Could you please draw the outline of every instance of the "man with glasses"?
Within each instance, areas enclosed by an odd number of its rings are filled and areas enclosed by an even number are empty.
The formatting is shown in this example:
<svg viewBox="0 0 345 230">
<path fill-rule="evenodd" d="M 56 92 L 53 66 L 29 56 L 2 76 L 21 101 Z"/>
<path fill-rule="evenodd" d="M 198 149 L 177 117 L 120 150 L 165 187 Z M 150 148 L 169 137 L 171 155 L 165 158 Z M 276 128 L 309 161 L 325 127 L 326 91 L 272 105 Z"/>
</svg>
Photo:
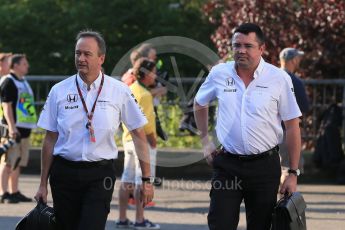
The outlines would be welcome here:
<svg viewBox="0 0 345 230">
<path fill-rule="evenodd" d="M 243 199 L 245 204 L 248 230 L 270 230 L 272 212 L 276 201 L 281 171 L 277 145 L 283 140 L 282 120 L 286 128 L 286 141 L 290 158 L 290 174 L 286 179 L 281 189 L 281 193 L 290 193 L 296 191 L 299 159 L 301 146 L 301 140 L 298 119 L 301 115 L 293 91 L 291 79 L 286 72 L 268 63 L 261 57 L 265 49 L 265 39 L 262 31 L 259 26 L 251 23 L 246 23 L 241 25 L 236 29 L 232 38 L 232 45 L 234 61 L 219 64 L 212 68 L 207 78 L 200 88 L 195 98 L 194 109 L 195 116 L 207 162 L 213 167 L 213 173 L 210 207 L 208 217 L 208 225 L 211 230 L 237 230 L 239 219 L 240 205 Z M 216 131 L 221 147 L 217 150 L 208 136 L 208 106 L 211 101 L 218 99 L 218 111 Z"/>
</svg>

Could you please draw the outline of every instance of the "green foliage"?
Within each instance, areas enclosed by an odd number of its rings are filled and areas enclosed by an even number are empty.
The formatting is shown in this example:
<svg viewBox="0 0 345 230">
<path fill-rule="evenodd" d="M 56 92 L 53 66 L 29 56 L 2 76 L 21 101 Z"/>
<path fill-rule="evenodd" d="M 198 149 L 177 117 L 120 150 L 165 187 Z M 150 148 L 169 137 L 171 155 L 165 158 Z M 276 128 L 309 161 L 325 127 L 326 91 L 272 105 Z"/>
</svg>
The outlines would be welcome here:
<svg viewBox="0 0 345 230">
<path fill-rule="evenodd" d="M 200 0 L 126 0 L 115 0 L 111 1 L 103 0 L 90 0 L 86 1 L 68 0 L 2 0 L 0 7 L 1 18 L 0 23 L 1 32 L 0 41 L 0 51 L 10 51 L 16 53 L 26 53 L 31 64 L 30 75 L 48 74 L 57 75 L 70 75 L 75 72 L 74 64 L 74 53 L 75 37 L 78 32 L 87 28 L 99 31 L 103 34 L 107 43 L 108 49 L 105 67 L 106 73 L 110 73 L 118 60 L 129 50 L 136 45 L 148 39 L 158 36 L 169 35 L 189 37 L 207 45 L 211 45 L 209 38 L 211 27 L 202 16 L 201 5 L 206 1 Z"/>
<path fill-rule="evenodd" d="M 191 136 L 187 133 L 179 131 L 179 123 L 182 117 L 182 110 L 177 103 L 171 105 L 165 104 L 161 104 L 158 108 L 158 112 L 163 128 L 167 133 L 169 137 L 168 141 L 162 141 L 158 136 L 158 147 L 160 148 L 164 147 L 183 148 L 201 148 L 201 144 L 200 140 L 198 136 Z M 30 137 L 31 141 L 31 145 L 35 147 L 42 147 L 43 140 L 45 133 L 42 129 L 35 129 L 32 133 Z M 120 129 L 115 138 L 116 143 L 118 146 L 122 146 L 121 133 Z"/>
<path fill-rule="evenodd" d="M 45 135 L 45 131 L 43 129 L 39 128 L 33 130 L 30 136 L 30 140 L 31 146 L 36 147 L 42 147 L 43 141 Z"/>
<path fill-rule="evenodd" d="M 68 0 L 2 0 L 0 6 L 0 52 L 26 53 L 30 64 L 30 75 L 70 75 L 75 72 L 74 61 L 74 53 L 75 37 L 78 32 L 85 29 L 93 29 L 103 34 L 107 44 L 107 55 L 104 67 L 106 73 L 110 74 L 118 60 L 132 48 L 145 40 L 160 36 L 184 36 L 198 41 L 209 47 L 213 47 L 209 36 L 213 26 L 209 24 L 201 11 L 203 6 L 207 1 L 203 0 L 124 0 L 90 0 L 86 1 Z M 162 117 L 163 128 L 169 133 L 169 142 L 159 141 L 159 147 L 201 147 L 197 137 L 193 137 L 186 135 L 181 135 L 178 128 L 182 113 L 181 109 L 176 105 L 161 105 L 159 111 Z M 206 68 L 198 62 L 182 55 L 176 55 L 177 62 L 181 77 L 196 76 L 201 68 Z M 49 87 L 45 87 L 47 83 L 33 83 L 36 100 L 43 101 L 53 83 L 49 83 Z M 33 132 L 31 139 L 33 146 L 41 146 L 44 134 L 41 129 Z M 164 62 L 164 68 L 172 74 L 172 68 L 170 64 L 170 56 L 163 56 Z M 116 136 L 117 143 L 121 143 L 120 138 Z"/>
<path fill-rule="evenodd" d="M 192 136 L 188 134 L 190 133 L 180 131 L 179 128 L 180 121 L 182 117 L 182 111 L 180 107 L 177 103 L 171 104 L 161 104 L 158 108 L 158 115 L 160 119 L 163 129 L 168 135 L 169 137 L 168 141 L 165 142 L 158 138 L 158 147 L 164 147 L 185 148 L 201 148 L 201 144 L 200 140 L 198 136 Z"/>
</svg>

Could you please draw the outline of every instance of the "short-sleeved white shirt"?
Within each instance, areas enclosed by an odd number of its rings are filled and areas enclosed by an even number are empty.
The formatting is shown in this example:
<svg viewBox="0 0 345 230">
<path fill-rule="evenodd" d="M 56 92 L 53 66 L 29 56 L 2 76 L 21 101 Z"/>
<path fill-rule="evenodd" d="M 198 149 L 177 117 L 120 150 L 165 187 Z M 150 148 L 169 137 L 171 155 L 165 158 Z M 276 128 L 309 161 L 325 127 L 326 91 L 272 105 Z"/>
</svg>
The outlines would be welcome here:
<svg viewBox="0 0 345 230">
<path fill-rule="evenodd" d="M 125 84 L 104 74 L 104 83 L 96 104 L 95 110 L 92 122 L 95 133 L 96 143 L 90 141 L 89 131 L 86 127 L 87 121 L 87 117 L 78 93 L 75 80 L 77 76 L 78 83 L 89 112 L 91 111 L 94 102 L 97 96 L 99 87 L 101 82 L 102 74 L 100 73 L 97 79 L 93 82 L 89 91 L 87 90 L 87 86 L 82 80 L 79 75 L 74 75 L 53 86 L 48 96 L 38 122 L 38 126 L 44 129 L 54 132 L 58 132 L 58 138 L 54 148 L 53 155 L 59 155 L 71 161 L 98 161 L 104 159 L 113 159 L 117 158 L 118 152 L 114 137 L 117 130 L 122 121 L 130 130 L 142 127 L 148 122 L 135 100 L 129 88 Z"/>
<path fill-rule="evenodd" d="M 239 154 L 256 154 L 267 151 L 282 142 L 283 138 L 283 132 L 281 122 L 299 117 L 301 113 L 297 104 L 291 79 L 287 73 L 281 69 L 267 63 L 261 58 L 260 62 L 254 74 L 254 79 L 246 88 L 243 81 L 237 74 L 234 61 L 220 64 L 213 67 L 205 81 L 200 88 L 195 98 L 196 102 L 202 106 L 209 104 L 212 100 L 217 99 L 218 103 L 217 121 L 216 128 L 217 138 L 227 151 Z"/>
</svg>

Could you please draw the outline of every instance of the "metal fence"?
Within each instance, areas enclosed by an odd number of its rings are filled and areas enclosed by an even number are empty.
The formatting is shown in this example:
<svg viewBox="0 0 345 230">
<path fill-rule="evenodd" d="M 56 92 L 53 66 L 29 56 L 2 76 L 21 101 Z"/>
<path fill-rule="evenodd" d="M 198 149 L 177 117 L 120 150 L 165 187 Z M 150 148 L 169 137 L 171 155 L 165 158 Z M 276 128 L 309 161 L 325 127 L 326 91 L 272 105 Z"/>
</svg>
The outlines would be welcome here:
<svg viewBox="0 0 345 230">
<path fill-rule="evenodd" d="M 334 79 L 330 80 L 304 80 L 310 101 L 310 111 L 303 117 L 302 128 L 302 136 L 305 142 L 305 148 L 312 148 L 317 136 L 320 121 L 319 120 L 322 114 L 331 104 L 335 103 L 342 107 L 343 114 L 345 114 L 345 79 Z M 66 78 L 66 76 L 28 76 L 27 78 L 31 85 L 35 94 L 36 103 L 38 111 L 40 111 L 52 86 L 58 82 Z M 195 78 L 182 78 L 178 81 L 174 79 L 170 79 L 170 83 L 182 87 L 186 93 L 189 89 L 189 94 L 192 87 L 195 95 L 195 89 L 201 84 L 203 80 L 200 81 Z M 182 96 L 178 93 L 174 93 L 174 97 L 170 95 L 170 100 L 168 100 L 164 103 L 172 104 L 176 103 L 176 97 Z M 342 135 L 344 139 L 345 128 L 345 116 L 343 116 Z M 182 109 L 185 105 L 186 101 L 182 102 L 180 99 Z M 345 138 L 342 142 L 345 143 Z"/>
<path fill-rule="evenodd" d="M 343 143 L 345 143 L 345 107 L 345 79 L 336 79 L 318 80 L 305 80 L 304 82 L 306 86 L 307 93 L 309 97 L 311 107 L 309 112 L 303 119 L 303 126 L 302 133 L 305 140 L 312 141 L 312 145 L 314 143 L 317 137 L 320 121 L 321 116 L 328 107 L 333 104 L 336 104 L 342 108 L 342 122 L 341 133 L 343 137 Z"/>
</svg>

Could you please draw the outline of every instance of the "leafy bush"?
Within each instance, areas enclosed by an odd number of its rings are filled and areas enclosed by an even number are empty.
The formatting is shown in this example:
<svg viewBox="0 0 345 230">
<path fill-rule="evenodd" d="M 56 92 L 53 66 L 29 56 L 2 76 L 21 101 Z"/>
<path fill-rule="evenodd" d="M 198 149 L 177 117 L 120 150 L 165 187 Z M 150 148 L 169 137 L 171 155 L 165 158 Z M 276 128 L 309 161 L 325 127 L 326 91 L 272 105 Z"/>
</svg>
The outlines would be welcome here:
<svg viewBox="0 0 345 230">
<path fill-rule="evenodd" d="M 183 148 L 200 148 L 201 144 L 198 136 L 192 136 L 187 133 L 183 133 L 178 129 L 180 120 L 182 116 L 182 111 L 178 105 L 178 104 L 169 105 L 167 104 L 161 104 L 158 108 L 158 112 L 163 128 L 167 133 L 169 137 L 168 141 L 163 141 L 158 137 L 158 148 L 164 147 Z M 41 147 L 45 133 L 43 129 L 35 129 L 32 133 L 30 138 L 31 140 L 31 145 L 35 147 Z M 119 133 L 114 137 L 117 145 L 122 147 L 121 134 L 120 130 Z"/>
<path fill-rule="evenodd" d="M 45 135 L 45 131 L 43 129 L 39 128 L 33 130 L 30 136 L 30 142 L 32 147 L 42 147 L 43 141 Z"/>
<path fill-rule="evenodd" d="M 158 106 L 158 115 L 160 118 L 163 129 L 167 133 L 169 137 L 168 141 L 165 142 L 158 138 L 158 147 L 164 147 L 185 148 L 200 148 L 201 144 L 200 140 L 198 136 L 193 136 L 189 135 L 186 131 L 182 132 L 179 129 L 180 121 L 182 117 L 182 111 L 179 105 L 176 103 L 171 105 L 165 104 Z"/>
<path fill-rule="evenodd" d="M 320 78 L 337 78 L 345 76 L 345 69 L 344 65 L 345 61 L 345 34 L 345 1 L 324 0 L 318 1 L 284 0 L 279 1 L 273 0 L 254 0 L 231 1 L 211 0 L 204 5 L 203 9 L 205 14 L 213 25 L 218 27 L 211 36 L 212 40 L 217 47 L 219 53 L 223 58 L 230 54 L 230 40 L 232 36 L 233 29 L 245 22 L 252 22 L 258 24 L 263 30 L 267 38 L 267 50 L 264 55 L 265 59 L 274 64 L 278 64 L 278 57 L 281 50 L 286 47 L 294 47 L 305 51 L 306 55 L 302 64 L 302 74 L 307 77 Z"/>
</svg>

